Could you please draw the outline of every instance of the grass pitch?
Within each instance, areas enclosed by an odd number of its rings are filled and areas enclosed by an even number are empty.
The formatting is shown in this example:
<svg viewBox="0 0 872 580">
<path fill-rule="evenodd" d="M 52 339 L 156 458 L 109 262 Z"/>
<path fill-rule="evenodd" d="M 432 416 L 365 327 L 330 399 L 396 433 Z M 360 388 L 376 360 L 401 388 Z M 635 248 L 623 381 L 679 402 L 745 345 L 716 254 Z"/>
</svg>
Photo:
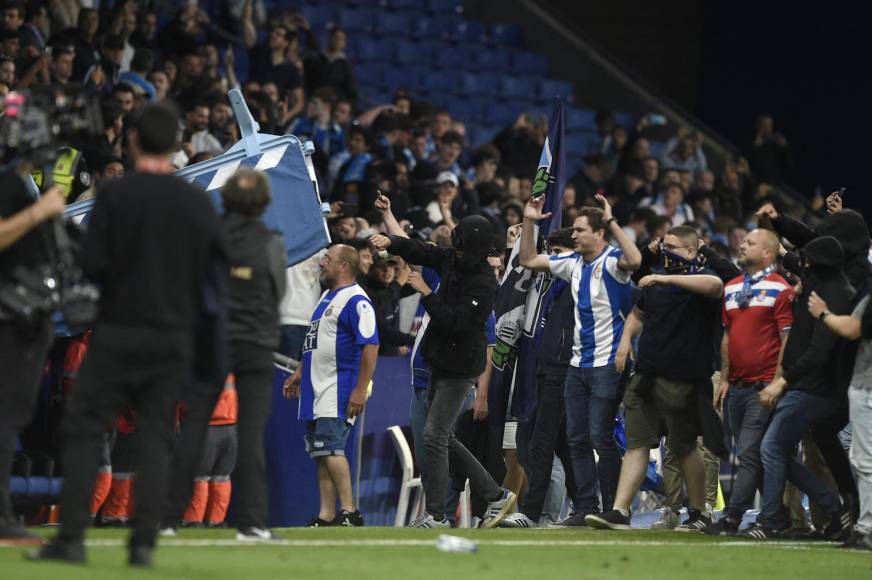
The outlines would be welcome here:
<svg viewBox="0 0 872 580">
<path fill-rule="evenodd" d="M 434 545 L 440 531 L 385 528 L 340 529 L 295 529 L 275 530 L 284 540 L 273 544 L 239 545 L 232 530 L 183 530 L 176 539 L 162 539 L 153 570 L 136 570 L 126 567 L 125 530 L 94 530 L 89 534 L 88 563 L 83 566 L 24 562 L 24 548 L 0 548 L 0 579 L 5 580 L 50 579 L 54 580 L 179 579 L 189 580 L 322 578 L 395 580 L 538 579 L 702 580 L 803 579 L 841 580 L 872 579 L 872 552 L 845 551 L 826 543 L 754 543 L 682 533 L 642 530 L 611 532 L 571 529 L 533 530 L 450 530 L 450 534 L 473 539 L 479 543 L 478 553 L 442 553 Z"/>
</svg>

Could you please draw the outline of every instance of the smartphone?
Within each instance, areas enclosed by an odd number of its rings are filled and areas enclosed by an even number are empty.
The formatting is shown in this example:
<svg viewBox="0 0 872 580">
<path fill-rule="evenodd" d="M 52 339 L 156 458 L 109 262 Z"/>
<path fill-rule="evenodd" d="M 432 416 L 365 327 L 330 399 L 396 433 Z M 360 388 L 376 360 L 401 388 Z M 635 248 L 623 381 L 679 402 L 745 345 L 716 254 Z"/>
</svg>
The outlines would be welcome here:
<svg viewBox="0 0 872 580">
<path fill-rule="evenodd" d="M 846 192 L 846 187 L 842 187 L 837 191 L 837 196 L 844 201 L 845 196 Z"/>
<path fill-rule="evenodd" d="M 651 125 L 666 125 L 667 121 L 666 117 L 661 114 L 653 113 L 648 115 L 648 120 Z"/>
</svg>

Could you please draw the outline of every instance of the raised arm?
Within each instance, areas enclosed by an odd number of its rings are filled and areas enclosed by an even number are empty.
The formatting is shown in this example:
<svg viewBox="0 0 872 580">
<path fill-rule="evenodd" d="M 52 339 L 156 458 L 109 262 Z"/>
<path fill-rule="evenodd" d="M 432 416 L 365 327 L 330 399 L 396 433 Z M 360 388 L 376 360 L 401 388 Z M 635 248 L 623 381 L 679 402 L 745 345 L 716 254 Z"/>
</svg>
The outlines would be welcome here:
<svg viewBox="0 0 872 580">
<path fill-rule="evenodd" d="M 723 282 L 716 276 L 704 274 L 666 275 L 652 274 L 641 279 L 639 283 L 640 288 L 644 288 L 658 284 L 672 284 L 679 287 L 694 293 L 700 294 L 709 298 L 716 299 L 721 297 L 723 290 Z"/>
<path fill-rule="evenodd" d="M 388 234 L 391 235 L 405 238 L 409 237 L 403 228 L 399 224 L 392 212 L 390 199 L 379 190 L 377 193 L 377 198 L 374 203 L 374 206 L 381 214 Z"/>
<path fill-rule="evenodd" d="M 830 312 L 826 303 L 816 292 L 812 292 L 808 301 L 808 310 L 815 318 L 819 319 L 823 316 L 822 320 L 825 326 L 833 333 L 849 340 L 855 340 L 860 338 L 862 325 L 861 320 L 850 315 L 835 315 Z"/>
<path fill-rule="evenodd" d="M 546 272 L 549 271 L 549 256 L 537 254 L 536 245 L 535 222 L 550 217 L 551 213 L 543 213 L 542 208 L 545 201 L 545 196 L 531 198 L 527 203 L 524 209 L 522 231 L 521 230 L 519 256 L 521 265 L 526 268 L 536 271 Z"/>
<path fill-rule="evenodd" d="M 613 216 L 611 206 L 603 194 L 597 194 L 596 199 L 603 209 L 603 219 L 606 225 L 606 231 L 617 243 L 623 254 L 617 262 L 617 267 L 626 272 L 632 272 L 639 268 L 642 262 L 642 256 L 637 246 L 631 241 Z"/>
<path fill-rule="evenodd" d="M 370 237 L 370 241 L 377 250 L 388 250 L 393 254 L 398 255 L 411 264 L 426 266 L 441 272 L 443 264 L 454 250 L 447 248 L 442 248 L 397 235 L 386 236 L 382 235 L 375 235 Z"/>
</svg>

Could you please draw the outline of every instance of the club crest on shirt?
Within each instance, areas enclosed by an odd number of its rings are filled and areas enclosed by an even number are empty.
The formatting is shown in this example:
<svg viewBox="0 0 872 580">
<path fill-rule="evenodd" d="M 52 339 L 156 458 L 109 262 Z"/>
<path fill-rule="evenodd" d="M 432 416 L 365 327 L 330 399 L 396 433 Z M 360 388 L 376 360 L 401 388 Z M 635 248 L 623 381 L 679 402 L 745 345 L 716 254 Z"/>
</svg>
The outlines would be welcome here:
<svg viewBox="0 0 872 580">
<path fill-rule="evenodd" d="M 598 264 L 595 268 L 593 272 L 593 274 L 594 278 L 599 279 L 602 277 L 602 264 Z"/>
<path fill-rule="evenodd" d="M 329 306 L 325 312 L 324 311 L 324 316 L 327 317 L 331 316 L 333 311 L 332 310 L 332 305 L 330 308 Z"/>
</svg>

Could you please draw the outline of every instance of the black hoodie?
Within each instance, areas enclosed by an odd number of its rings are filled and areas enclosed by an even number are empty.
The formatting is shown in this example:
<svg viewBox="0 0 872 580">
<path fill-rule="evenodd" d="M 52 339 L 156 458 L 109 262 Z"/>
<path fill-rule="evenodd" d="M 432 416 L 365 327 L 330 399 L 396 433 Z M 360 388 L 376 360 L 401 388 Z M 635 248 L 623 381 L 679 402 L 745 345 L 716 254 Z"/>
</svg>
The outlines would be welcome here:
<svg viewBox="0 0 872 580">
<path fill-rule="evenodd" d="M 487 343 L 485 331 L 486 322 L 493 309 L 497 279 L 485 260 L 493 242 L 493 227 L 484 217 L 476 215 L 464 218 L 451 234 L 455 248 L 443 248 L 396 236 L 391 236 L 390 253 L 402 256 L 408 263 L 431 267 L 440 274 L 441 282 L 438 292 L 429 294 L 421 302 L 431 318 L 424 337 L 423 354 L 435 377 L 476 379 L 485 369 Z M 462 250 L 462 257 L 458 257 L 457 250 Z"/>
<path fill-rule="evenodd" d="M 804 246 L 802 254 L 808 264 L 802 273 L 802 293 L 797 296 L 794 303 L 794 320 L 785 349 L 783 359 L 783 374 L 789 389 L 809 392 L 814 394 L 834 397 L 839 395 L 838 382 L 840 357 L 836 356 L 842 341 L 835 334 L 831 333 L 823 322 L 812 317 L 807 308 L 808 298 L 813 290 L 827 303 L 830 312 L 837 315 L 849 314 L 854 293 L 842 269 L 844 255 L 841 244 L 833 236 L 820 236 Z"/>
</svg>

